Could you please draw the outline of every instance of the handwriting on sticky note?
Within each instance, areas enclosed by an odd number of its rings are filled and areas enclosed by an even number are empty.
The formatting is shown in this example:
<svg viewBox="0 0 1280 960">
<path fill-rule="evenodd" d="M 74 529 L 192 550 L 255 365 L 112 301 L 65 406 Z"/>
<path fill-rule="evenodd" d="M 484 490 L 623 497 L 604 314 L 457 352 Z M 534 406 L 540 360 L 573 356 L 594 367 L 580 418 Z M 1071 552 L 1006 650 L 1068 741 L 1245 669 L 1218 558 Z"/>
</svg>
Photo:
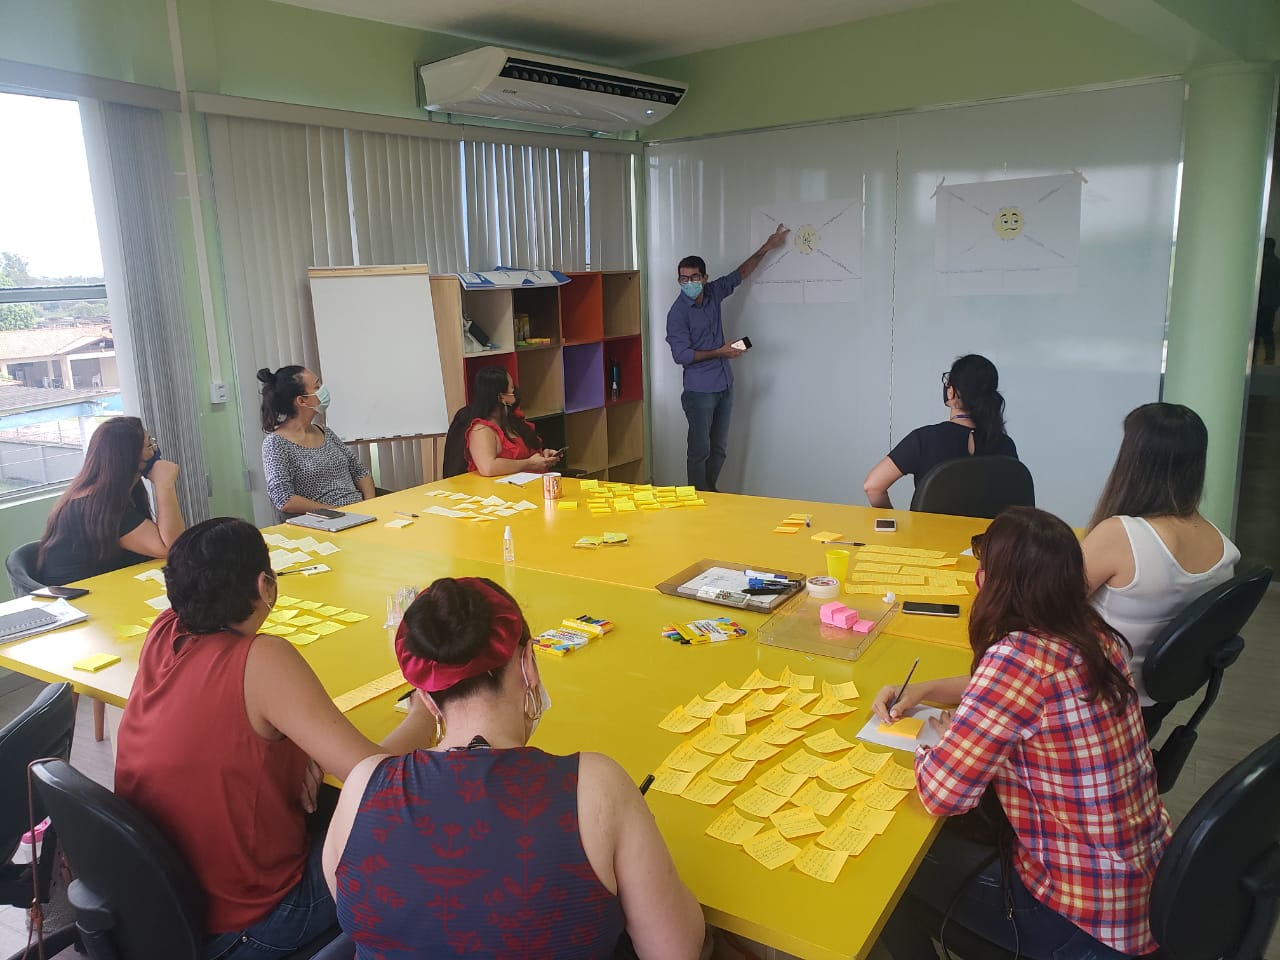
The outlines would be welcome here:
<svg viewBox="0 0 1280 960">
<path fill-rule="evenodd" d="M 768 744 L 757 734 L 749 737 L 738 745 L 730 754 L 736 759 L 757 761 L 769 759 L 781 751 L 781 747 Z"/>
<path fill-rule="evenodd" d="M 359 623 L 367 619 L 369 615 L 353 611 L 349 611 L 336 615 L 333 619 L 351 624 Z"/>
<path fill-rule="evenodd" d="M 710 701 L 706 700 L 696 695 L 684 708 L 686 713 L 692 716 L 704 719 L 711 717 L 720 707 L 720 703 L 716 701 Z"/>
<path fill-rule="evenodd" d="M 782 686 L 781 682 L 770 678 L 765 675 L 757 668 L 738 686 L 743 689 L 754 690 L 770 689 Z"/>
<path fill-rule="evenodd" d="M 332 605 L 326 605 L 317 608 L 316 613 L 322 616 L 331 618 L 345 612 L 345 608 Z"/>
<path fill-rule="evenodd" d="M 794 860 L 800 851 L 799 847 L 789 842 L 775 829 L 770 829 L 747 840 L 741 845 L 747 853 L 767 868 L 773 870 Z"/>
<path fill-rule="evenodd" d="M 748 694 L 749 691 L 730 687 L 727 683 L 721 682 L 716 688 L 704 695 L 704 699 L 725 703 L 736 703 Z"/>
<path fill-rule="evenodd" d="M 738 746 L 738 741 L 732 737 L 723 735 L 708 727 L 689 741 L 689 745 L 702 752 L 717 755 L 722 754 Z"/>
<path fill-rule="evenodd" d="M 838 878 L 850 854 L 843 851 L 826 850 L 811 842 L 795 857 L 795 867 L 803 873 L 828 883 L 834 883 Z"/>
<path fill-rule="evenodd" d="M 807 781 L 808 775 L 804 773 L 795 773 L 788 771 L 783 766 L 774 766 L 756 780 L 756 785 L 782 797 L 791 798 Z"/>
<path fill-rule="evenodd" d="M 777 812 L 770 816 L 770 820 L 781 834 L 788 839 L 822 833 L 826 828 L 817 818 L 813 809 L 808 807 L 793 807 Z"/>
<path fill-rule="evenodd" d="M 680 795 L 686 799 L 709 806 L 713 806 L 721 802 L 735 787 L 731 784 L 721 783 L 704 774 L 693 780 Z"/>
<path fill-rule="evenodd" d="M 881 810 L 893 810 L 901 800 L 907 796 L 908 791 L 902 790 L 896 790 L 878 781 L 872 781 L 859 789 L 855 794 L 855 798 L 860 802 L 868 806 Z"/>
<path fill-rule="evenodd" d="M 712 821 L 705 832 L 714 838 L 736 845 L 741 845 L 754 836 L 763 828 L 764 824 L 744 817 L 734 807 L 730 806 Z"/>
<path fill-rule="evenodd" d="M 759 817 L 767 818 L 787 802 L 787 799 L 756 785 L 734 799 L 733 804 L 746 813 Z"/>
<path fill-rule="evenodd" d="M 832 729 L 828 729 L 804 739 L 804 744 L 818 753 L 830 753 L 852 748 L 854 744 L 846 740 Z"/>
<path fill-rule="evenodd" d="M 798 708 L 791 708 L 776 716 L 776 721 L 789 728 L 797 730 L 805 728 L 819 721 L 820 717 L 806 712 Z"/>
<path fill-rule="evenodd" d="M 760 731 L 758 735 L 767 743 L 779 746 L 790 744 L 804 735 L 804 731 L 790 728 L 781 723 L 774 721 Z"/>
<path fill-rule="evenodd" d="M 819 699 L 819 694 L 814 692 L 810 692 L 803 690 L 798 687 L 792 687 L 785 694 L 782 701 L 783 706 L 803 708 L 814 701 Z"/>
<path fill-rule="evenodd" d="M 698 751 L 687 742 L 681 744 L 667 756 L 663 763 L 664 766 L 693 773 L 699 772 L 713 762 L 714 758 Z"/>
<path fill-rule="evenodd" d="M 651 789 L 664 793 L 679 795 L 686 789 L 696 776 L 696 772 L 675 770 L 668 768 L 660 768 L 654 775 L 654 781 L 651 785 Z"/>
<path fill-rule="evenodd" d="M 838 808 L 845 798 L 845 793 L 825 790 L 814 781 L 809 781 L 791 797 L 792 802 L 799 806 L 810 807 L 817 813 L 823 816 L 829 816 Z"/>
<path fill-rule="evenodd" d="M 842 700 L 850 700 L 859 699 L 859 692 L 854 682 L 852 680 L 832 685 L 824 680 L 822 684 L 822 692 L 824 696 Z"/>
<path fill-rule="evenodd" d="M 757 690 L 750 695 L 745 703 L 758 708 L 766 712 L 771 712 L 777 708 L 787 696 L 786 692 L 771 693 L 766 693 L 761 690 Z"/>
<path fill-rule="evenodd" d="M 873 838 L 874 834 L 857 828 L 842 821 L 829 828 L 817 838 L 817 843 L 833 850 L 856 856 L 863 851 Z"/>
<path fill-rule="evenodd" d="M 909 790 L 915 788 L 915 777 L 913 769 L 904 767 L 896 763 L 889 763 L 882 768 L 877 777 L 880 781 L 896 789 Z"/>
<path fill-rule="evenodd" d="M 744 714 L 740 712 L 730 714 L 714 716 L 711 721 L 713 730 L 720 735 L 738 736 L 746 734 L 746 719 Z"/>
<path fill-rule="evenodd" d="M 314 624 L 321 622 L 320 618 L 308 615 L 302 615 L 296 617 L 291 620 L 292 625 L 299 627 L 308 627 Z"/>
<path fill-rule="evenodd" d="M 793 673 L 789 666 L 784 668 L 780 678 L 781 685 L 798 688 L 802 690 L 810 690 L 814 687 L 815 678 L 811 675 L 801 675 Z"/>
<path fill-rule="evenodd" d="M 817 774 L 818 778 L 830 786 L 840 790 L 846 790 L 853 786 L 871 780 L 871 775 L 857 769 L 850 764 L 847 758 L 834 762 L 826 769 Z"/>
<path fill-rule="evenodd" d="M 320 622 L 310 627 L 311 631 L 321 636 L 326 636 L 345 628 L 344 625 L 330 622 Z"/>
<path fill-rule="evenodd" d="M 658 724 L 661 729 L 676 733 L 688 733 L 700 726 L 705 722 L 702 718 L 695 717 L 688 715 L 683 706 L 677 706 Z"/>
<path fill-rule="evenodd" d="M 719 780 L 737 783 L 745 779 L 755 766 L 757 761 L 736 759 L 730 755 L 725 755 L 718 758 L 706 771 L 708 775 Z"/>
<path fill-rule="evenodd" d="M 879 772 L 888 764 L 892 762 L 892 755 L 888 753 L 880 753 L 871 751 L 861 744 L 860 744 L 847 755 L 846 759 L 854 768 L 873 775 Z"/>
<path fill-rule="evenodd" d="M 819 702 L 811 707 L 810 711 L 815 717 L 838 716 L 847 714 L 856 709 L 854 706 L 836 698 L 824 695 Z"/>
<path fill-rule="evenodd" d="M 860 802 L 856 802 L 840 817 L 838 822 L 871 834 L 883 834 L 895 816 L 895 812 L 891 810 L 882 810 L 870 807 Z"/>
<path fill-rule="evenodd" d="M 801 748 L 782 760 L 782 767 L 790 772 L 797 773 L 802 773 L 808 776 L 815 776 L 830 767 L 835 762 L 825 758 L 816 756 Z"/>
<path fill-rule="evenodd" d="M 856 572 L 865 573 L 898 574 L 900 571 L 901 564 L 866 562 L 857 562 L 852 569 Z"/>
</svg>

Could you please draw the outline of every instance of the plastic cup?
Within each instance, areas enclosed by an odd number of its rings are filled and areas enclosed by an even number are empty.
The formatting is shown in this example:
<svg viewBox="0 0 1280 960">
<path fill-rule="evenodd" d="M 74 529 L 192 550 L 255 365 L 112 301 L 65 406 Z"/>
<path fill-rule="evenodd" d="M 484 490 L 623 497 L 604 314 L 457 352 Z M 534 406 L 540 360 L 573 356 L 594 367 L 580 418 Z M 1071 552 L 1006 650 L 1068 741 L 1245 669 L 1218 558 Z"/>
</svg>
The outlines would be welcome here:
<svg viewBox="0 0 1280 960">
<path fill-rule="evenodd" d="M 847 577 L 850 554 L 848 550 L 839 549 L 830 549 L 826 551 L 827 574 L 842 584 Z"/>
</svg>

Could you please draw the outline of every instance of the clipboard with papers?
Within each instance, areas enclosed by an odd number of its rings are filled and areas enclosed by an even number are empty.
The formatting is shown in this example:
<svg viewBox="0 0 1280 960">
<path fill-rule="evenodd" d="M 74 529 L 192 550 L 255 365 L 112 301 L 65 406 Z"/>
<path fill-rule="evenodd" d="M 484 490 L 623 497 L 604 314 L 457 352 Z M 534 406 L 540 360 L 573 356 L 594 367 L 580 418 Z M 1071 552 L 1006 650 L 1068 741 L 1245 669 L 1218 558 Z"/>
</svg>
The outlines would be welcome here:
<svg viewBox="0 0 1280 960">
<path fill-rule="evenodd" d="M 62 599 L 45 602 L 28 596 L 0 604 L 0 643 L 6 643 L 27 638 L 87 620 L 87 614 Z"/>
</svg>

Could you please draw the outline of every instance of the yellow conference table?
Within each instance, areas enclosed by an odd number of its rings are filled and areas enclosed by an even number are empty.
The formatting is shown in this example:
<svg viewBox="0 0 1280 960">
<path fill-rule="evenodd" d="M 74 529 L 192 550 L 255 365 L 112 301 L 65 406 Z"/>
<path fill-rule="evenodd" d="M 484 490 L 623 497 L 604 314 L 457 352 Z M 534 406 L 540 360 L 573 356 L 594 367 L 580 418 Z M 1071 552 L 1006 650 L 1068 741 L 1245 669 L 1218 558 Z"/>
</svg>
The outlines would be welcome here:
<svg viewBox="0 0 1280 960">
<path fill-rule="evenodd" d="M 829 725 L 848 740 L 867 721 L 871 696 L 884 684 L 900 682 L 916 655 L 920 657 L 919 680 L 964 672 L 969 652 L 954 644 L 882 634 L 856 663 L 814 656 L 755 643 L 754 636 L 766 615 L 723 609 L 751 631 L 749 638 L 702 646 L 678 645 L 659 636 L 664 624 L 719 614 L 705 604 L 629 586 L 630 580 L 654 582 L 703 557 L 819 571 L 824 549 L 803 533 L 789 537 L 755 530 L 763 516 L 780 518 L 791 512 L 815 513 L 814 529 L 850 532 L 861 508 L 709 495 L 709 506 L 645 515 L 644 521 L 616 525 L 635 536 L 631 547 L 573 550 L 571 544 L 596 518 L 529 511 L 511 520 L 517 541 L 517 564 L 495 563 L 467 555 L 486 551 L 495 526 L 500 551 L 502 522 L 469 525 L 481 529 L 459 530 L 470 522 L 432 517 L 441 527 L 419 522 L 402 530 L 376 524 L 333 535 L 313 534 L 317 540 L 331 540 L 341 551 L 323 559 L 333 570 L 313 577 L 290 576 L 280 579 L 281 593 L 368 613 L 370 618 L 299 648 L 331 695 L 336 696 L 396 669 L 388 632 L 382 626 L 386 597 L 402 584 L 424 585 L 439 576 L 487 576 L 509 589 L 523 608 L 535 633 L 580 614 L 608 618 L 618 625 L 608 636 L 565 658 L 540 657 L 540 667 L 554 703 L 532 743 L 553 752 L 596 750 L 616 758 L 638 782 L 685 738 L 659 729 L 658 722 L 674 707 L 722 682 L 738 684 L 755 668 L 776 679 L 784 668 L 836 682 L 855 680 L 863 697 L 846 717 L 815 724 L 806 733 L 825 730 Z M 745 786 L 713 808 L 651 790 L 648 799 L 682 877 L 703 905 L 708 923 L 806 958 L 865 957 L 939 825 L 912 794 L 900 804 L 894 822 L 829 885 L 788 867 L 769 872 L 739 848 L 708 837 L 705 828 Z M 69 680 L 81 691 L 124 705 L 137 663 L 142 638 L 122 640 L 116 630 L 154 613 L 144 602 L 162 592 L 158 583 L 134 579 L 141 566 L 83 581 L 92 593 L 75 602 L 91 617 L 87 623 L 0 647 L 0 665 L 50 681 Z M 900 530 L 893 543 L 958 551 L 986 521 L 899 514 Z M 358 729 L 378 740 L 400 719 L 390 692 L 348 712 Z M 694 550 L 685 545 L 663 550 L 655 534 L 681 539 L 677 518 L 713 536 Z M 364 510 L 390 520 L 408 497 L 423 502 L 421 489 L 367 501 Z M 76 671 L 71 664 L 91 652 L 116 652 L 123 662 L 94 674 Z M 955 639 L 955 621 L 929 621 L 908 631 L 927 638 L 931 630 Z M 541 568 L 556 551 L 576 576 Z M 294 527 L 274 528 L 293 538 L 307 534 Z M 446 488 L 475 482 L 475 478 L 446 482 Z M 818 517 L 844 519 L 818 526 Z"/>
</svg>

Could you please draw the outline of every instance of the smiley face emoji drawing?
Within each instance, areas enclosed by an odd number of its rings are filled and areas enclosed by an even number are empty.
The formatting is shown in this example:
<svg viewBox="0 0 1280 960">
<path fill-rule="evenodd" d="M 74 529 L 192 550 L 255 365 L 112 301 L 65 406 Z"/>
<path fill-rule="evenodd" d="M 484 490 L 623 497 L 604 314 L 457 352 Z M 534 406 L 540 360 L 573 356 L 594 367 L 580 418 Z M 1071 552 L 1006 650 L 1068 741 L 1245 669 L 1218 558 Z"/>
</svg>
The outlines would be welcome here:
<svg viewBox="0 0 1280 960">
<path fill-rule="evenodd" d="M 1000 209 L 992 222 L 993 230 L 1002 241 L 1011 241 L 1022 232 L 1024 224 L 1022 215 L 1019 209 L 1015 207 L 1006 207 Z"/>
<path fill-rule="evenodd" d="M 820 240 L 819 230 L 814 225 L 805 225 L 798 228 L 795 232 L 794 244 L 796 249 L 802 254 L 809 255 L 817 251 Z"/>
</svg>

